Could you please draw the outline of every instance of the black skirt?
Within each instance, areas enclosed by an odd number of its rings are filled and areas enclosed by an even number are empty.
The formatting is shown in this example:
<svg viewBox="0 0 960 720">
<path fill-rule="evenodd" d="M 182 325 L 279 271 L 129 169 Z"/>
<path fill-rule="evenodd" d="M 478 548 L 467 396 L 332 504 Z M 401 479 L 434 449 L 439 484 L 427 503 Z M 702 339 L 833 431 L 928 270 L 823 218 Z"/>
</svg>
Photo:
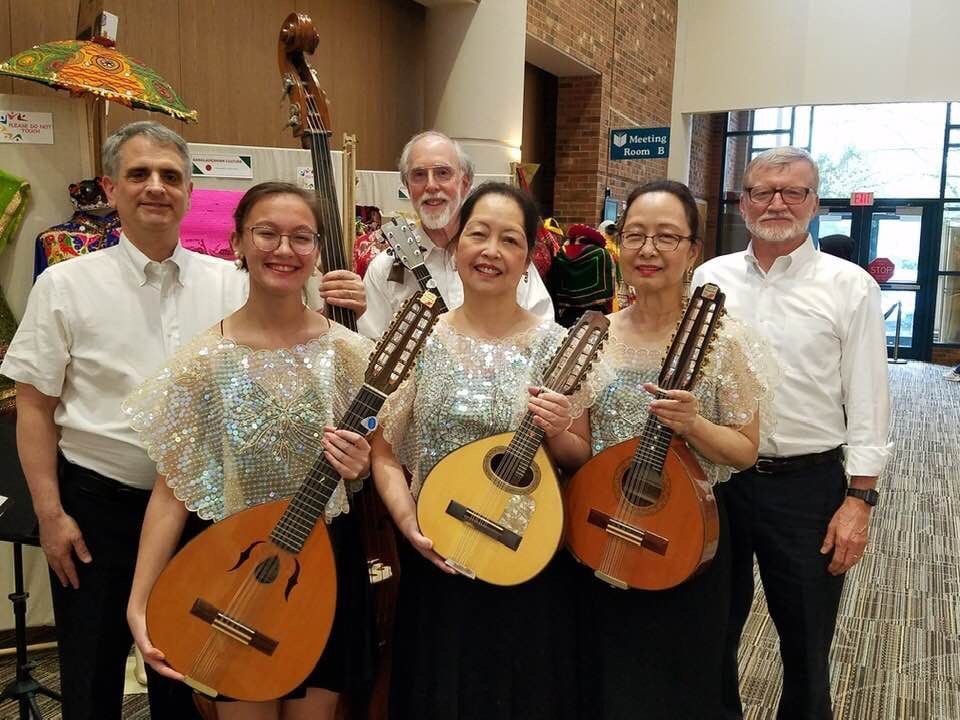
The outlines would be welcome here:
<svg viewBox="0 0 960 720">
<path fill-rule="evenodd" d="M 576 686 L 576 659 L 573 594 L 573 562 L 563 551 L 535 579 L 515 587 L 501 587 L 445 574 L 427 561 L 405 541 L 400 540 L 402 564 L 397 614 L 389 715 L 396 720 L 510 720 L 563 720 L 577 717 L 572 695 Z"/>
<path fill-rule="evenodd" d="M 609 720 L 710 720 L 721 717 L 721 665 L 730 599 L 730 539 L 725 509 L 718 497 L 719 541 L 716 556 L 704 572 L 681 585 L 664 591 L 620 590 L 594 578 L 592 570 L 581 565 L 577 569 L 577 619 L 581 662 L 579 698 L 582 718 Z"/>
</svg>

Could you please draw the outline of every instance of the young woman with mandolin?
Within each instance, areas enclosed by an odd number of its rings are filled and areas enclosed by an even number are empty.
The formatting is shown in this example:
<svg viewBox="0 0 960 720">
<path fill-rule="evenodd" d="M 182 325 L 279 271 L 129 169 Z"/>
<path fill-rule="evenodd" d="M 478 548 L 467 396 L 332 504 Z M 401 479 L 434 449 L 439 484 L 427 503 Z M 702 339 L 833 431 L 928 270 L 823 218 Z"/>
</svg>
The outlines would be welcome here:
<svg viewBox="0 0 960 720">
<path fill-rule="evenodd" d="M 706 476 L 700 480 L 705 503 L 713 504 L 707 486 L 728 479 L 733 469 L 749 467 L 756 461 L 761 407 L 766 401 L 777 370 L 770 354 L 752 332 L 724 317 L 692 391 L 673 389 L 664 391 L 656 385 L 668 349 L 685 309 L 686 285 L 700 251 L 698 210 L 688 187 L 665 179 L 643 184 L 632 191 L 619 227 L 620 266 L 624 281 L 636 290 L 636 303 L 610 316 L 610 337 L 597 370 L 603 386 L 590 413 L 592 451 L 596 454 L 643 434 L 651 414 L 691 448 Z M 603 543 L 614 551 L 594 574 L 589 567 L 578 568 L 582 717 L 618 719 L 627 717 L 700 720 L 720 716 L 720 666 L 729 594 L 728 536 L 723 507 L 719 507 L 719 539 L 712 562 L 691 579 L 670 589 L 649 592 L 616 580 L 618 565 L 630 545 L 610 536 Z M 641 496 L 652 489 L 634 488 L 637 507 L 649 501 L 653 510 L 681 491 L 668 488 L 661 499 Z M 588 475 L 599 455 L 581 470 L 589 491 L 609 484 L 610 475 Z M 639 553 L 654 554 L 665 550 L 645 545 Z M 567 522 L 577 522 L 576 511 L 571 509 Z M 693 527 L 682 524 L 678 536 Z M 680 536 L 662 540 L 678 544 Z"/>
<path fill-rule="evenodd" d="M 568 694 L 576 684 L 570 559 L 561 554 L 528 583 L 500 587 L 459 574 L 434 551 L 432 540 L 421 533 L 417 518 L 417 500 L 424 480 L 439 460 L 478 439 L 516 429 L 528 410 L 557 463 L 572 470 L 571 459 L 588 456 L 585 390 L 571 397 L 539 389 L 547 364 L 566 334 L 565 329 L 522 308 L 515 298 L 535 241 L 538 217 L 534 202 L 520 190 L 501 184 L 484 184 L 471 193 L 462 206 L 458 235 L 451 248 L 464 290 L 464 304 L 442 316 L 405 384 L 388 401 L 381 416 L 381 432 L 373 437 L 373 473 L 378 490 L 404 538 L 390 705 L 391 718 L 562 719 L 576 716 Z M 412 485 L 405 479 L 404 466 L 412 473 Z"/>
<path fill-rule="evenodd" d="M 344 480 L 365 477 L 369 468 L 369 445 L 362 435 L 333 427 L 363 382 L 371 343 L 303 305 L 304 284 L 317 269 L 322 228 L 312 194 L 287 183 L 271 182 L 254 186 L 243 196 L 235 212 L 235 228 L 231 240 L 238 268 L 249 273 L 250 289 L 247 304 L 182 349 L 126 401 L 125 408 L 160 472 L 144 520 L 128 616 L 133 636 L 146 661 L 163 676 L 185 679 L 169 666 L 146 632 L 147 603 L 152 587 L 177 548 L 191 512 L 203 520 L 217 522 L 237 512 L 295 494 L 321 452 Z M 339 692 L 366 670 L 368 630 L 363 610 L 367 576 L 356 522 L 341 482 L 324 509 L 336 567 L 337 601 L 332 631 L 319 663 L 299 687 L 283 699 L 267 702 L 218 702 L 218 719 L 333 718 Z"/>
</svg>

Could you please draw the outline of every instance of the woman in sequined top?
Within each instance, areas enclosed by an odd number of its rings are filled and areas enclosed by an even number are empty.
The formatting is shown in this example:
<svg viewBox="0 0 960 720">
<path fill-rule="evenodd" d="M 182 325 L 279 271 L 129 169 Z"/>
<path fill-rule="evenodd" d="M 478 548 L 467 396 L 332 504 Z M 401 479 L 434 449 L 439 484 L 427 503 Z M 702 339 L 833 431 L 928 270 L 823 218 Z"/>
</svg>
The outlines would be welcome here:
<svg viewBox="0 0 960 720">
<path fill-rule="evenodd" d="M 238 204 L 231 241 L 239 270 L 249 272 L 250 289 L 247 304 L 181 350 L 123 404 L 160 472 L 146 512 L 128 613 L 132 634 L 146 661 L 162 676 L 181 680 L 146 634 L 145 611 L 150 589 L 173 554 L 191 520 L 217 521 L 247 507 L 294 494 L 321 451 L 345 480 L 363 477 L 369 469 L 369 445 L 363 436 L 333 427 L 361 386 L 371 343 L 304 306 L 303 289 L 318 264 L 320 216 L 310 194 L 288 183 L 264 183 L 249 190 Z M 365 662 L 365 615 L 361 610 L 367 581 L 358 532 L 342 483 L 324 509 L 337 565 L 338 597 L 333 629 L 318 666 L 292 694 L 272 703 L 218 702 L 218 718 L 333 718 L 339 692 L 345 689 L 349 678 L 362 676 Z"/>
<path fill-rule="evenodd" d="M 590 413 L 591 441 L 593 454 L 641 434 L 650 412 L 692 448 L 712 485 L 729 478 L 733 470 L 749 467 L 756 461 L 762 411 L 776 377 L 776 363 L 760 338 L 726 316 L 713 342 L 711 357 L 692 392 L 671 389 L 663 399 L 653 400 L 658 375 L 672 337 L 683 314 L 687 282 L 700 252 L 699 219 L 695 200 L 686 185 L 664 180 L 642 184 L 631 193 L 618 230 L 622 276 L 636 291 L 636 303 L 610 316 L 610 335 L 597 371 L 603 387 Z M 704 572 L 676 588 L 657 592 L 615 589 L 595 578 L 587 568 L 578 568 L 578 627 L 581 638 L 583 677 L 581 700 L 585 717 L 693 720 L 720 717 L 720 664 L 730 593 L 729 530 L 722 501 L 718 499 L 720 535 L 716 556 Z"/>
<path fill-rule="evenodd" d="M 547 446 L 558 463 L 574 470 L 570 459 L 589 455 L 584 393 L 572 398 L 536 389 L 552 355 L 566 336 L 563 327 L 536 317 L 516 303 L 516 289 L 528 267 L 537 227 L 537 210 L 527 195 L 506 185 L 488 184 L 476 189 L 462 204 L 459 233 L 452 250 L 464 289 L 464 304 L 442 317 L 422 352 L 411 376 L 390 398 L 381 416 L 382 433 L 373 438 L 373 471 L 376 484 L 401 534 L 402 569 L 397 612 L 390 713 L 393 718 L 559 719 L 575 717 L 568 695 L 576 683 L 572 625 L 573 607 L 569 593 L 571 566 L 568 557 L 559 557 L 530 582 L 514 587 L 496 587 L 452 573 L 435 552 L 417 524 L 416 503 L 421 483 L 440 458 L 477 439 L 515 429 L 528 407 L 545 433 Z M 404 466 L 413 477 L 409 486 L 404 475 Z"/>
</svg>

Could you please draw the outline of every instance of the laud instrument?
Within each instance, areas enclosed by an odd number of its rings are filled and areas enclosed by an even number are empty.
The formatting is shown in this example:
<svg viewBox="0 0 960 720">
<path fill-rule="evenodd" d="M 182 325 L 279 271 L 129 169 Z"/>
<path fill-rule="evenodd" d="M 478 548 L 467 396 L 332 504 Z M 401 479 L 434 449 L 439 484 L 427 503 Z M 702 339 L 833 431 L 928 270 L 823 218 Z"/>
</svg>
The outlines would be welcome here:
<svg viewBox="0 0 960 720">
<path fill-rule="evenodd" d="M 421 532 L 433 541 L 433 548 L 449 566 L 465 576 L 504 586 L 520 584 L 537 575 L 553 557 L 561 541 L 564 521 L 563 503 L 556 473 L 543 447 L 544 431 L 533 423 L 533 413 L 527 411 L 516 431 L 497 434 L 473 442 L 452 452 L 437 463 L 425 479 L 417 503 L 417 515 Z M 588 310 L 571 329 L 546 371 L 542 386 L 562 394 L 572 394 L 585 378 L 607 335 L 609 321 L 599 312 Z"/>
<path fill-rule="evenodd" d="M 651 413 L 639 437 L 608 447 L 585 464 L 567 484 L 567 544 L 577 559 L 595 570 L 595 576 L 614 587 L 657 590 L 678 586 L 704 568 L 715 555 L 719 534 L 718 512 L 712 490 L 690 448 Z M 724 294 L 714 284 L 706 284 L 694 292 L 661 369 L 658 384 L 664 390 L 693 388 L 722 313 Z"/>
<path fill-rule="evenodd" d="M 341 479 L 321 452 L 294 497 L 270 502 L 231 515 L 202 532 L 177 553 L 158 578 L 149 597 L 146 614 L 147 627 L 152 643 L 164 653 L 168 662 L 195 690 L 212 697 L 222 696 L 247 701 L 265 701 L 282 696 L 300 684 L 316 664 L 323 651 L 333 623 L 337 593 L 335 560 L 323 516 L 325 507 Z M 438 317 L 431 293 L 409 297 L 375 348 L 362 385 L 338 426 L 363 434 L 373 432 L 382 403 L 405 377 Z"/>
</svg>

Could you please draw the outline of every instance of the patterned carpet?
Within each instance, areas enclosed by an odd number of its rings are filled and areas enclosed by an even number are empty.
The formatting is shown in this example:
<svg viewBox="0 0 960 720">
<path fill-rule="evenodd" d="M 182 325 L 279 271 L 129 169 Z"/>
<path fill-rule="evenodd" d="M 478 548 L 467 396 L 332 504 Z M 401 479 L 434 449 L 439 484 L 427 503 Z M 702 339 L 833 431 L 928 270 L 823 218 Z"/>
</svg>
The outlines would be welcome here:
<svg viewBox="0 0 960 720">
<path fill-rule="evenodd" d="M 890 367 L 894 406 L 893 434 L 896 452 L 882 479 L 882 502 L 873 515 L 870 544 L 862 561 L 850 574 L 846 582 L 833 652 L 832 681 L 836 720 L 960 720 L 960 384 L 942 380 L 943 367 L 918 363 Z M 758 594 L 746 628 L 740 657 L 741 683 L 747 720 L 773 720 L 782 683 L 776 633 L 768 616 L 758 578 Z M 38 654 L 37 680 L 56 688 L 58 683 L 55 653 Z M 126 697 L 123 717 L 138 720 L 149 717 L 144 694 Z M 10 681 L 14 670 L 10 657 L 0 659 L 0 686 Z M 60 718 L 55 702 L 41 700 L 45 719 Z M 17 718 L 16 708 L 10 702 L 0 707 L 0 720 Z"/>
</svg>

